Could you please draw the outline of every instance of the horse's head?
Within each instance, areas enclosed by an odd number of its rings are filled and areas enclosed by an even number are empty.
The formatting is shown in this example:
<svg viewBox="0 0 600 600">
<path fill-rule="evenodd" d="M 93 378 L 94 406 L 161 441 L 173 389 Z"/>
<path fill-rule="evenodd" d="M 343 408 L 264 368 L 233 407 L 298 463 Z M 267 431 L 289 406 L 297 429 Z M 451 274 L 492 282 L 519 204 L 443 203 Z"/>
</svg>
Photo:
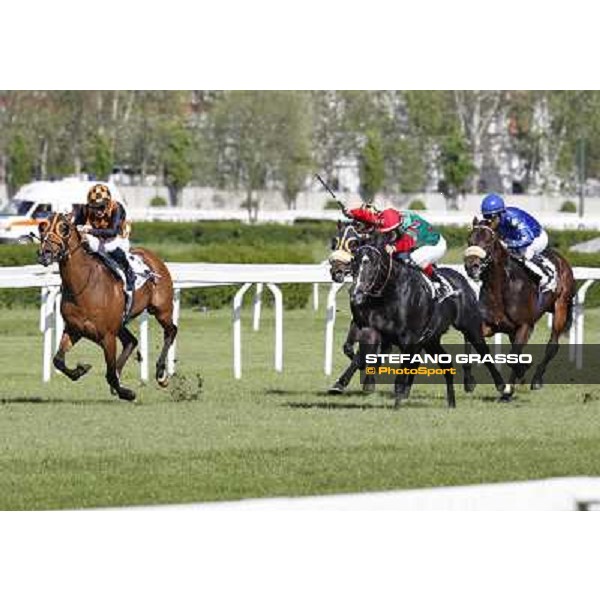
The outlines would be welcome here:
<svg viewBox="0 0 600 600">
<path fill-rule="evenodd" d="M 332 252 L 329 257 L 331 279 L 338 283 L 342 283 L 347 275 L 351 274 L 351 264 L 353 256 L 363 239 L 363 235 L 360 234 L 353 223 L 338 221 L 337 226 L 337 232 L 336 237 L 332 238 L 331 247 Z"/>
<path fill-rule="evenodd" d="M 70 215 L 59 213 L 51 213 L 45 220 L 41 221 L 38 227 L 40 238 L 40 247 L 38 251 L 38 262 L 46 267 L 53 262 L 60 262 L 65 259 L 69 252 L 69 240 L 72 235 L 77 235 L 76 231 L 71 222 Z"/>
<path fill-rule="evenodd" d="M 473 221 L 472 228 L 468 238 L 468 246 L 464 253 L 464 263 L 467 274 L 476 281 L 480 280 L 482 275 L 492 262 L 499 246 L 498 241 L 495 224 L 485 220 L 478 221 L 476 216 Z"/>
<path fill-rule="evenodd" d="M 383 291 L 389 280 L 392 268 L 392 260 L 385 250 L 385 243 L 376 236 L 373 240 L 360 246 L 356 252 L 352 261 L 353 286 L 351 290 L 351 301 L 359 306 L 364 303 L 369 296 L 378 297 L 382 295 Z"/>
</svg>

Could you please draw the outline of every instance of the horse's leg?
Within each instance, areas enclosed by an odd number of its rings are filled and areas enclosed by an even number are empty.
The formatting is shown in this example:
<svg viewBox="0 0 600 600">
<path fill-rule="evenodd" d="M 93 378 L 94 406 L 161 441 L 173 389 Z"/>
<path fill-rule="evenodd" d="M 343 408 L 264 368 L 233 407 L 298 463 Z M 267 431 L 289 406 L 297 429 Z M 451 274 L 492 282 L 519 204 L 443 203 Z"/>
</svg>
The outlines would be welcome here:
<svg viewBox="0 0 600 600">
<path fill-rule="evenodd" d="M 82 335 L 69 329 L 66 329 L 63 333 L 59 347 L 53 359 L 53 363 L 56 369 L 63 373 L 72 380 L 75 381 L 79 379 L 91 369 L 91 365 L 87 364 L 78 363 L 75 369 L 67 367 L 65 361 L 65 355 L 79 340 Z"/>
<path fill-rule="evenodd" d="M 328 391 L 329 394 L 342 394 L 357 370 L 364 368 L 363 359 L 360 350 L 354 354 L 350 364 L 345 370 L 335 383 Z M 363 329 L 358 331 L 355 341 L 377 348 L 380 343 L 380 338 L 378 333 L 372 329 Z"/>
<path fill-rule="evenodd" d="M 444 366 L 444 376 L 446 384 L 446 400 L 449 408 L 456 408 L 454 385 L 454 377 L 452 373 L 453 366 L 451 363 L 449 367 Z M 441 343 L 440 339 L 438 337 L 432 344 L 430 348 L 435 354 L 447 354 Z"/>
<path fill-rule="evenodd" d="M 395 401 L 394 408 L 396 409 L 400 408 L 402 401 L 408 399 L 414 379 L 414 375 L 404 375 L 397 375 L 395 379 L 394 386 Z M 412 348 L 408 348 L 402 347 L 402 353 L 407 355 L 412 358 L 413 352 Z M 407 364 L 412 364 L 410 358 Z"/>
<path fill-rule="evenodd" d="M 465 392 L 470 393 L 474 391 L 477 384 L 472 372 L 472 366 L 469 362 L 463 365 L 463 385 Z M 464 339 L 464 352 L 467 356 L 471 353 L 472 347 L 465 334 Z"/>
<path fill-rule="evenodd" d="M 177 326 L 173 323 L 172 314 L 172 304 L 170 301 L 166 307 L 155 309 L 153 313 L 163 330 L 163 346 L 156 364 L 156 372 L 155 377 L 158 384 L 162 387 L 167 387 L 169 380 L 169 376 L 167 371 L 166 362 L 168 352 L 176 337 L 178 330 Z"/>
<path fill-rule="evenodd" d="M 520 355 L 527 342 L 532 331 L 532 327 L 526 323 L 522 323 L 516 330 L 509 334 L 509 338 L 511 342 L 511 353 Z M 513 389 L 517 382 L 523 382 L 527 368 L 527 365 L 518 363 L 512 365 L 512 368 L 509 383 Z M 507 400 L 503 396 L 500 400 Z"/>
<path fill-rule="evenodd" d="M 117 357 L 116 359 L 117 347 L 116 336 L 111 333 L 107 333 L 102 340 L 100 344 L 104 351 L 106 367 L 106 379 L 110 387 L 116 391 L 120 399 L 131 401 L 135 400 L 135 394 L 133 391 L 121 386 L 117 370 Z"/>
<path fill-rule="evenodd" d="M 556 303 L 550 338 L 546 346 L 544 358 L 537 367 L 531 382 L 531 390 L 540 390 L 543 386 L 543 377 L 548 364 L 554 358 L 558 351 L 559 347 L 559 337 L 566 328 L 569 317 L 570 305 L 569 307 L 570 298 L 566 298 L 560 303 Z"/>
<path fill-rule="evenodd" d="M 489 372 L 494 382 L 496 389 L 502 394 L 501 399 L 505 401 L 509 401 L 514 389 L 510 385 L 505 383 L 504 379 L 501 374 L 493 363 L 484 363 Z M 464 332 L 465 338 L 474 347 L 478 354 L 482 357 L 490 353 L 490 349 L 482 333 L 477 329 L 471 329 Z"/>
<path fill-rule="evenodd" d="M 130 330 L 124 325 L 117 334 L 123 346 L 123 350 L 117 359 L 116 366 L 118 376 L 120 377 L 124 366 L 132 353 L 138 345 L 138 340 Z"/>
</svg>

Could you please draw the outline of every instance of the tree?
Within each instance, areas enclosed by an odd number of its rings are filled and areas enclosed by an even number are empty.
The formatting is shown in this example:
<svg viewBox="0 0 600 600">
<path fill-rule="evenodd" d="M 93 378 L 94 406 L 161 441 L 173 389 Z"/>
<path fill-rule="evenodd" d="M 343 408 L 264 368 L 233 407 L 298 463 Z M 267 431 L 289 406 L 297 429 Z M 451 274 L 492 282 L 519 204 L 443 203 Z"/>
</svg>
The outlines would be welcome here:
<svg viewBox="0 0 600 600">
<path fill-rule="evenodd" d="M 191 157 L 190 157 L 192 142 L 189 131 L 179 123 L 172 123 L 165 131 L 166 144 L 162 159 L 164 167 L 164 171 L 165 183 L 169 191 L 170 200 L 171 206 L 176 206 L 179 202 L 180 191 L 190 182 L 192 175 Z"/>
<path fill-rule="evenodd" d="M 361 155 L 360 164 L 361 193 L 364 199 L 370 202 L 381 189 L 385 178 L 385 170 L 381 136 L 378 131 L 372 130 L 367 133 L 367 139 Z"/>
<path fill-rule="evenodd" d="M 104 136 L 100 134 L 96 134 L 94 137 L 92 151 L 92 157 L 87 169 L 99 180 L 107 180 L 112 172 L 113 166 L 113 158 L 109 140 Z"/>
<path fill-rule="evenodd" d="M 468 140 L 473 168 L 470 174 L 480 173 L 484 163 L 484 142 L 487 138 L 492 120 L 499 115 L 500 111 L 505 105 L 507 95 L 504 91 L 490 90 L 482 91 L 471 90 L 467 91 L 455 91 L 454 96 L 457 116 L 464 139 Z M 471 191 L 477 193 L 479 186 L 478 178 L 473 178 L 471 185 Z"/>
<path fill-rule="evenodd" d="M 305 92 L 283 92 L 280 97 L 277 112 L 277 120 L 279 124 L 277 128 L 277 145 L 276 176 L 282 188 L 284 198 L 288 208 L 295 209 L 297 197 L 304 185 L 312 165 L 311 149 L 312 117 L 311 105 L 308 96 Z"/>
<path fill-rule="evenodd" d="M 32 180 L 34 168 L 32 154 L 30 150 L 22 136 L 18 135 L 10 141 L 8 152 L 8 189 L 10 197 L 23 185 Z"/>
<path fill-rule="evenodd" d="M 456 208 L 456 199 L 458 195 L 463 189 L 472 174 L 476 171 L 475 167 L 471 161 L 469 149 L 465 140 L 460 131 L 455 130 L 443 140 L 441 145 L 440 160 L 440 166 L 444 175 L 444 179 L 447 186 L 447 193 L 450 200 L 450 208 Z"/>
</svg>

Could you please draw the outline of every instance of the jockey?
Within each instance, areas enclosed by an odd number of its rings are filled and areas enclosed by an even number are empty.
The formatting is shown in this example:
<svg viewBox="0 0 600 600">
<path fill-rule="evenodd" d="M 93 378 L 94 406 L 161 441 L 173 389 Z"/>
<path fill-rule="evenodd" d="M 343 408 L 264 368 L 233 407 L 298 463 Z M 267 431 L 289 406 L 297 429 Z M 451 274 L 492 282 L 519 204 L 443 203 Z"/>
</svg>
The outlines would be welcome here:
<svg viewBox="0 0 600 600">
<path fill-rule="evenodd" d="M 548 244 L 548 236 L 538 221 L 524 210 L 514 207 L 506 207 L 503 199 L 499 195 L 490 194 L 484 197 L 481 206 L 482 215 L 498 233 L 500 237 L 514 257 L 518 260 L 543 283 L 543 287 L 549 286 L 553 280 L 553 274 L 544 263 L 541 253 L 545 250 Z"/>
<path fill-rule="evenodd" d="M 409 260 L 420 268 L 437 286 L 436 298 L 440 302 L 451 296 L 455 295 L 455 291 L 446 279 L 440 275 L 434 267 L 434 263 L 440 260 L 444 255 L 447 249 L 446 241 L 441 234 L 437 231 L 424 219 L 412 211 L 400 211 L 393 208 L 387 208 L 381 211 L 371 205 L 361 204 L 359 206 L 351 204 L 344 209 L 344 213 L 350 218 L 374 226 L 375 230 L 389 236 L 386 251 L 395 257 Z"/>
<path fill-rule="evenodd" d="M 96 184 L 90 188 L 87 197 L 87 204 L 80 207 L 74 216 L 74 222 L 79 232 L 85 235 L 85 240 L 92 251 L 100 255 L 110 268 L 117 272 L 119 268 L 123 270 L 126 280 L 126 301 L 125 317 L 129 314 L 132 304 L 135 281 L 135 275 L 127 257 L 130 246 L 128 237 L 129 233 L 129 227 L 126 221 L 126 212 L 122 205 L 112 198 L 109 188 L 104 184 Z"/>
</svg>

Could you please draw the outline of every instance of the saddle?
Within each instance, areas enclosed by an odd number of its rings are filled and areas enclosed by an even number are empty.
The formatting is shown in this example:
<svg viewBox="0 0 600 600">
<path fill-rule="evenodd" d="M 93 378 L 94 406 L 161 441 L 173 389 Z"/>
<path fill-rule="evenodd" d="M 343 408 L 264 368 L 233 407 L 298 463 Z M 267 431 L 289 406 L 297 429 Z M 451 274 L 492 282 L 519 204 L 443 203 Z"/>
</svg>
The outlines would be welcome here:
<svg viewBox="0 0 600 600">
<path fill-rule="evenodd" d="M 534 284 L 539 287 L 539 292 L 552 291 L 556 290 L 557 280 L 557 267 L 547 254 L 541 253 L 536 255 L 531 259 L 531 263 L 538 267 L 545 276 L 545 279 L 540 277 L 539 273 L 532 270 L 524 259 L 513 256 L 514 260 L 524 267 L 527 274 Z"/>
<path fill-rule="evenodd" d="M 159 276 L 150 269 L 148 265 L 144 262 L 140 256 L 132 253 L 127 253 L 127 258 L 135 276 L 134 291 L 139 289 L 149 280 L 156 281 Z M 121 266 L 113 259 L 109 255 L 102 253 L 93 253 L 118 279 L 122 280 L 124 286 L 126 286 L 126 276 Z"/>
</svg>

